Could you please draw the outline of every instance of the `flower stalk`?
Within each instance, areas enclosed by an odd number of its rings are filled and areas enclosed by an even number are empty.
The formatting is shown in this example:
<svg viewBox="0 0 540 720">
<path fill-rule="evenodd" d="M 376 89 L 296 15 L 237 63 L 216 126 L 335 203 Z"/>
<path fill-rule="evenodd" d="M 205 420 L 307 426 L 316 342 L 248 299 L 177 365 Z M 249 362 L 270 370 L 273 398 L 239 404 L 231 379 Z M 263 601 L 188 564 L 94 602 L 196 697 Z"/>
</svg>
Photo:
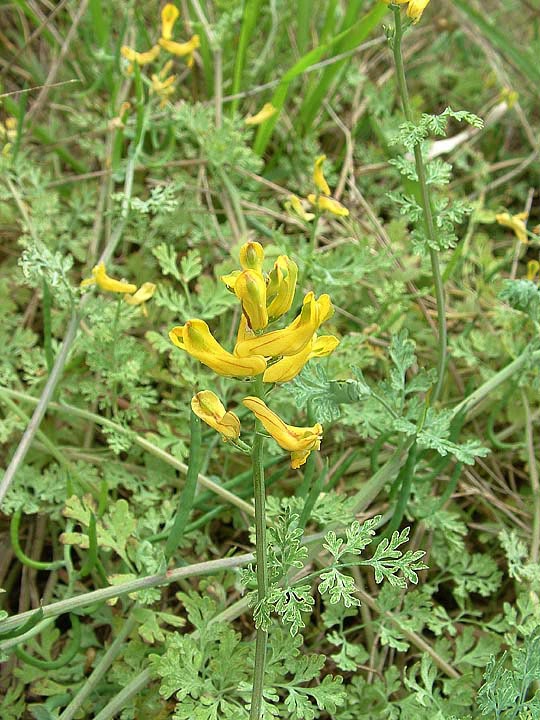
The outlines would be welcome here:
<svg viewBox="0 0 540 720">
<path fill-rule="evenodd" d="M 429 242 L 429 250 L 437 307 L 438 329 L 438 346 L 437 379 L 436 385 L 432 394 L 432 403 L 435 403 L 440 396 L 443 385 L 447 361 L 447 334 L 445 292 L 440 268 L 438 252 L 434 247 L 436 243 L 435 228 L 429 190 L 427 185 L 425 167 L 420 144 L 416 144 L 414 148 L 414 156 L 420 191 L 420 203 L 422 207 L 426 232 Z M 402 45 L 403 29 L 399 6 L 394 4 L 393 9 L 395 24 L 395 30 L 392 40 L 392 47 L 395 65 L 398 88 L 405 116 L 408 122 L 414 122 L 409 98 L 402 52 Z"/>
<path fill-rule="evenodd" d="M 264 458 L 263 450 L 264 438 L 260 420 L 256 419 L 256 431 L 252 451 L 252 464 L 255 512 L 256 548 L 256 570 L 258 605 L 265 601 L 268 589 L 267 549 L 266 534 Z M 262 713 L 262 709 L 268 633 L 263 627 L 259 627 L 256 632 L 255 660 L 250 715 L 250 720 L 260 720 Z M 263 396 L 263 383 L 261 375 L 255 379 L 254 395 L 262 400 Z"/>
</svg>

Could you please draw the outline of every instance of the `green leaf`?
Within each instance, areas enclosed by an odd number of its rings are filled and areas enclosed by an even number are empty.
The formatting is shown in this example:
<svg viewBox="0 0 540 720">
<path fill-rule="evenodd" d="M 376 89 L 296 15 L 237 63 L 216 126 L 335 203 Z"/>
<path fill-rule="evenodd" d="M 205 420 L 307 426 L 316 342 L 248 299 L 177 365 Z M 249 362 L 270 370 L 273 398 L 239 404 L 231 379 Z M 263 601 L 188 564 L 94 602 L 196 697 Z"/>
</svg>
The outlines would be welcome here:
<svg viewBox="0 0 540 720">
<path fill-rule="evenodd" d="M 173 246 L 162 242 L 161 244 L 152 249 L 152 253 L 157 260 L 164 275 L 171 275 L 179 281 L 182 279 L 177 265 L 177 252 Z"/>
</svg>

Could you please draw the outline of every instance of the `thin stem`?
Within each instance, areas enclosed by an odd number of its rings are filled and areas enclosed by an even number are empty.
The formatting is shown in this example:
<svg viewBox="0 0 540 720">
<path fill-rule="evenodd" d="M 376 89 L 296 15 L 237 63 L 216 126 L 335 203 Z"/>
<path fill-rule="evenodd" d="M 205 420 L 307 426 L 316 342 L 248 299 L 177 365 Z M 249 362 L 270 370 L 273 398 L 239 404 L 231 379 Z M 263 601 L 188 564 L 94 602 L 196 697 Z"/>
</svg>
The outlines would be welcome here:
<svg viewBox="0 0 540 720">
<path fill-rule="evenodd" d="M 540 350 L 532 352 L 529 344 L 519 356 L 482 385 L 456 406 L 452 411 L 452 418 L 460 413 L 469 414 L 473 407 L 477 406 L 487 397 L 495 391 L 498 387 L 509 379 L 519 371 L 530 361 L 531 363 L 540 359 Z"/>
<path fill-rule="evenodd" d="M 126 639 L 137 624 L 135 617 L 132 614 L 125 622 L 116 638 L 95 667 L 83 686 L 62 713 L 59 720 L 72 720 L 89 696 L 94 690 L 118 655 L 122 650 Z"/>
<path fill-rule="evenodd" d="M 193 506 L 198 479 L 202 458 L 200 450 L 201 448 L 201 424 L 199 419 L 192 410 L 190 420 L 190 448 L 188 470 L 186 476 L 186 482 L 182 491 L 179 495 L 178 507 L 173 525 L 166 543 L 164 553 L 167 563 L 172 556 L 177 548 L 186 528 Z"/>
<path fill-rule="evenodd" d="M 253 562 L 256 557 L 251 553 L 198 563 L 173 569 L 163 573 L 148 576 L 92 591 L 47 605 L 41 607 L 42 619 L 54 617 L 67 612 L 145 589 L 168 585 L 181 579 L 198 576 L 223 572 L 227 570 L 245 566 Z M 10 617 L 0 623 L 0 633 L 5 633 L 19 626 L 36 614 L 37 610 L 31 610 Z M 0 650 L 4 650 L 20 642 L 23 637 L 17 637 L 0 642 Z"/>
<path fill-rule="evenodd" d="M 529 471 L 534 512 L 533 517 L 533 523 L 530 552 L 530 563 L 537 563 L 539 558 L 540 538 L 540 483 L 538 467 L 535 450 L 533 425 L 530 407 L 526 392 L 522 388 L 522 397 L 525 411 L 526 429 L 526 440 L 528 459 Z"/>
<path fill-rule="evenodd" d="M 438 343 L 437 382 L 431 397 L 432 404 L 436 402 L 440 395 L 444 381 L 447 359 L 447 335 L 445 297 L 444 286 L 440 269 L 438 252 L 435 248 L 436 242 L 435 228 L 423 157 L 420 144 L 416 144 L 414 148 L 415 165 L 418 179 L 426 233 L 429 244 L 429 251 L 437 305 L 438 329 Z M 395 21 L 395 33 L 393 39 L 393 51 L 396 68 L 396 78 L 406 120 L 413 123 L 413 118 L 408 91 L 402 53 L 402 45 L 403 29 L 401 21 L 401 9 L 396 5 L 393 9 Z"/>
<path fill-rule="evenodd" d="M 255 510 L 256 546 L 256 566 L 258 601 L 259 605 L 265 601 L 268 589 L 267 548 L 266 541 L 265 494 L 264 459 L 263 451 L 264 437 L 261 432 L 260 422 L 256 420 L 256 432 L 252 452 L 252 462 Z M 264 682 L 268 633 L 260 626 L 256 633 L 255 662 L 250 714 L 250 720 L 260 720 L 262 713 Z M 262 376 L 258 376 L 253 393 L 258 397 L 262 398 L 263 393 Z"/>
</svg>

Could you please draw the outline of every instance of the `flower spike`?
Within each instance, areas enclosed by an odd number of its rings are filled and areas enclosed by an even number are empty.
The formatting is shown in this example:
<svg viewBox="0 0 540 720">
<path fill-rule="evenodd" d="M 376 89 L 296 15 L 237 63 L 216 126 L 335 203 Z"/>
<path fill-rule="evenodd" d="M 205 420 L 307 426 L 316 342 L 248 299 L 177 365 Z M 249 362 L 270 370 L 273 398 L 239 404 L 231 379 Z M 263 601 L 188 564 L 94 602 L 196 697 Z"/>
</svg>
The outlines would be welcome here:
<svg viewBox="0 0 540 720">
<path fill-rule="evenodd" d="M 312 427 L 299 427 L 288 425 L 276 414 L 267 407 L 262 399 L 248 395 L 242 402 L 260 421 L 265 429 L 276 441 L 280 447 L 291 453 L 291 468 L 297 468 L 304 464 L 311 451 L 319 450 L 323 431 L 322 426 L 318 423 Z"/>
</svg>

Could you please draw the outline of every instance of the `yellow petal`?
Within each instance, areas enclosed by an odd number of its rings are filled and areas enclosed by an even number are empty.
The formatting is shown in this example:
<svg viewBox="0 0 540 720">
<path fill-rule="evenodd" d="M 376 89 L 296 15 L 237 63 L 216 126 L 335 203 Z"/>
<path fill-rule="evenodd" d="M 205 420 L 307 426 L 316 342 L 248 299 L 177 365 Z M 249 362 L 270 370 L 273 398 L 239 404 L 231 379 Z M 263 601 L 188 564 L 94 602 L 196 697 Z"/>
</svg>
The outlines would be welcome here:
<svg viewBox="0 0 540 720">
<path fill-rule="evenodd" d="M 291 452 L 295 451 L 306 450 L 319 449 L 322 432 L 322 426 L 318 423 L 312 427 L 300 427 L 288 425 L 275 413 L 268 408 L 264 401 L 257 397 L 247 396 L 242 402 L 261 422 L 266 430 L 276 441 L 282 448 Z"/>
<path fill-rule="evenodd" d="M 311 351 L 309 355 L 309 359 L 317 357 L 325 357 L 331 354 L 339 344 L 339 340 L 333 336 L 329 335 L 327 336 L 321 336 L 315 339 L 312 346 Z"/>
<path fill-rule="evenodd" d="M 143 52 L 138 52 L 127 46 L 121 46 L 121 52 L 122 56 L 131 62 L 135 62 L 139 65 L 144 65 L 153 62 L 158 56 L 160 52 L 160 48 L 159 45 L 154 45 L 149 51 Z"/>
<path fill-rule="evenodd" d="M 511 228 L 520 242 L 527 244 L 528 242 L 528 238 L 526 226 L 526 220 L 528 216 L 528 213 L 524 212 L 513 215 L 507 212 L 496 215 L 496 221 L 501 225 Z"/>
<path fill-rule="evenodd" d="M 271 117 L 277 112 L 277 108 L 276 108 L 270 103 L 266 103 L 259 112 L 254 115 L 249 115 L 245 118 L 244 123 L 249 126 L 260 125 Z"/>
<path fill-rule="evenodd" d="M 430 0 L 410 0 L 407 9 L 407 16 L 413 19 L 413 22 L 416 23 L 419 21 L 422 15 Z"/>
<path fill-rule="evenodd" d="M 264 329 L 268 324 L 268 315 L 266 307 L 266 285 L 263 276 L 258 272 L 254 270 L 245 270 L 237 277 L 233 291 L 242 303 L 243 314 L 247 317 L 250 328 L 256 331 Z"/>
<path fill-rule="evenodd" d="M 199 35 L 193 35 L 189 41 L 183 43 L 179 43 L 171 40 L 170 39 L 160 38 L 159 43 L 161 47 L 172 54 L 180 57 L 191 56 L 194 51 L 200 47 L 200 39 Z"/>
<path fill-rule="evenodd" d="M 220 375 L 232 377 L 246 377 L 258 375 L 266 370 L 266 362 L 263 356 L 255 355 L 248 357 L 239 357 L 228 352 L 219 344 L 211 334 L 207 324 L 201 320 L 196 319 L 188 321 L 184 326 L 173 327 L 168 336 L 176 346 L 184 350 Z"/>
<path fill-rule="evenodd" d="M 133 305 L 139 305 L 145 302 L 151 298 L 154 294 L 156 289 L 156 285 L 152 283 L 146 282 L 132 295 L 126 295 L 124 299 L 128 304 Z"/>
<path fill-rule="evenodd" d="M 305 348 L 295 355 L 285 356 L 280 360 L 268 367 L 263 376 L 263 381 L 267 383 L 284 383 L 293 379 L 302 369 L 311 355 L 313 344 L 311 340 Z"/>
<path fill-rule="evenodd" d="M 318 315 L 317 305 L 313 293 L 306 294 L 300 315 L 286 328 L 263 334 L 241 342 L 235 347 L 235 353 L 241 357 L 248 357 L 254 354 L 271 357 L 295 355 L 303 349 L 309 342 L 317 329 Z"/>
<path fill-rule="evenodd" d="M 530 281 L 534 281 L 540 270 L 540 263 L 536 260 L 530 260 L 527 265 L 527 279 Z"/>
<path fill-rule="evenodd" d="M 268 366 L 263 376 L 263 381 L 270 383 L 284 383 L 294 379 L 310 359 L 318 357 L 324 357 L 330 355 L 339 344 L 339 340 L 333 336 L 321 336 L 310 341 L 303 350 L 295 355 L 282 357 L 282 359 L 272 365 Z"/>
<path fill-rule="evenodd" d="M 235 285 L 238 278 L 241 273 L 242 272 L 237 270 L 225 275 L 221 276 L 220 279 L 226 286 L 229 291 L 234 292 Z"/>
<path fill-rule="evenodd" d="M 202 420 L 211 427 L 220 433 L 225 441 L 230 440 L 238 440 L 240 433 L 240 422 L 237 416 L 233 413 L 229 411 L 227 412 L 220 400 L 213 392 L 207 390 L 199 392 L 192 398 L 191 407 L 194 413 Z"/>
<path fill-rule="evenodd" d="M 314 164 L 313 176 L 313 180 L 318 190 L 325 195 L 328 196 L 331 194 L 330 189 L 324 175 L 322 167 L 323 164 L 326 159 L 326 155 L 322 155 L 317 157 Z"/>
<path fill-rule="evenodd" d="M 303 220 L 307 222 L 311 221 L 315 216 L 313 213 L 306 212 L 299 198 L 295 195 L 291 195 L 288 200 L 284 204 L 286 210 L 297 215 Z"/>
<path fill-rule="evenodd" d="M 262 272 L 264 257 L 264 251 L 262 245 L 257 242 L 249 242 L 242 245 L 240 252 L 240 263 L 243 270 L 255 270 L 260 273 Z"/>
<path fill-rule="evenodd" d="M 277 259 L 271 272 L 270 272 L 267 290 L 268 316 L 274 319 L 280 317 L 284 314 L 289 311 L 293 301 L 296 287 L 298 272 L 298 268 L 295 262 L 285 255 L 281 255 Z"/>
<path fill-rule="evenodd" d="M 93 268 L 92 272 L 93 278 L 86 279 L 81 282 L 81 287 L 85 287 L 92 284 L 97 284 L 100 289 L 110 292 L 134 294 L 137 289 L 136 285 L 122 281 L 116 280 L 107 275 L 104 263 L 102 262 Z"/>
<path fill-rule="evenodd" d="M 319 423 L 312 427 L 299 427 L 288 425 L 276 414 L 267 407 L 263 400 L 256 397 L 248 396 L 242 402 L 258 419 L 266 430 L 281 447 L 291 453 L 291 467 L 298 467 L 303 464 L 312 450 L 319 450 L 323 429 Z"/>
<path fill-rule="evenodd" d="M 161 34 L 163 39 L 170 40 L 171 38 L 174 25 L 180 13 L 177 7 L 171 3 L 167 3 L 163 8 L 161 12 L 162 28 Z"/>
<path fill-rule="evenodd" d="M 323 196 L 316 197 L 314 194 L 309 194 L 307 200 L 313 205 L 317 205 L 318 209 L 322 211 L 327 211 L 335 215 L 345 217 L 349 215 L 349 210 L 336 200 L 332 198 Z"/>
</svg>

